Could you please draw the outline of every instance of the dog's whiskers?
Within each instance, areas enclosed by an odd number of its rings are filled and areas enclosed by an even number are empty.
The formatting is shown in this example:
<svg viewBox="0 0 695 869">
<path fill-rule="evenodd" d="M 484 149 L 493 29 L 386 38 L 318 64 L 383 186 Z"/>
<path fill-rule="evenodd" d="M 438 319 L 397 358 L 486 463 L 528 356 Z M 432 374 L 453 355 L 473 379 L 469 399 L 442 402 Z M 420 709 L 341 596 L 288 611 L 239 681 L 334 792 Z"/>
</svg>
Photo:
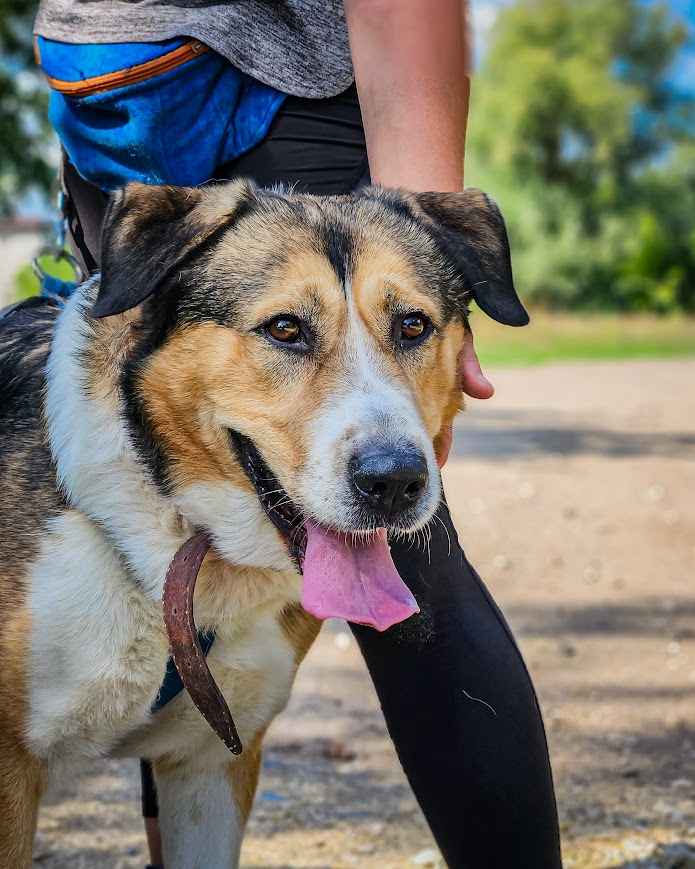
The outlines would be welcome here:
<svg viewBox="0 0 695 869">
<path fill-rule="evenodd" d="M 450 535 L 448 529 L 445 524 L 439 516 L 435 513 L 430 521 L 432 523 L 435 519 L 439 523 L 444 530 L 446 534 L 448 541 L 448 555 L 450 558 L 452 551 L 452 544 Z"/>
<path fill-rule="evenodd" d="M 278 500 L 275 504 L 271 505 L 268 509 L 271 511 L 277 510 L 281 507 L 287 504 L 291 504 L 293 503 L 290 497 L 286 494 Z"/>
<path fill-rule="evenodd" d="M 275 494 L 285 493 L 285 491 L 281 486 L 280 488 L 260 493 L 260 497 L 265 498 L 269 497 Z"/>
<path fill-rule="evenodd" d="M 290 529 L 294 534 L 297 530 L 301 530 L 297 526 L 299 522 L 304 522 L 305 516 L 300 510 L 297 515 L 290 525 Z"/>
</svg>

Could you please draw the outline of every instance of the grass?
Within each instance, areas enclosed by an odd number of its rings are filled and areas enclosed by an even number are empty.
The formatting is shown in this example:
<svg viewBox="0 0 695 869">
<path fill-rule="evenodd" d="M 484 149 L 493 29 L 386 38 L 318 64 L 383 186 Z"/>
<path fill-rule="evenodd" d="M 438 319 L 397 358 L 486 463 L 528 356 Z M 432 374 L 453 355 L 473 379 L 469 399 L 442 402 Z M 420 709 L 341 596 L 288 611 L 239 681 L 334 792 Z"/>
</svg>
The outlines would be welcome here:
<svg viewBox="0 0 695 869">
<path fill-rule="evenodd" d="M 607 314 L 531 312 L 531 324 L 522 328 L 503 327 L 476 310 L 470 323 L 476 336 L 476 345 L 482 364 L 489 366 L 518 366 L 560 361 L 613 360 L 640 358 L 667 358 L 683 356 L 695 356 L 695 319 L 682 316 L 627 315 Z"/>
</svg>

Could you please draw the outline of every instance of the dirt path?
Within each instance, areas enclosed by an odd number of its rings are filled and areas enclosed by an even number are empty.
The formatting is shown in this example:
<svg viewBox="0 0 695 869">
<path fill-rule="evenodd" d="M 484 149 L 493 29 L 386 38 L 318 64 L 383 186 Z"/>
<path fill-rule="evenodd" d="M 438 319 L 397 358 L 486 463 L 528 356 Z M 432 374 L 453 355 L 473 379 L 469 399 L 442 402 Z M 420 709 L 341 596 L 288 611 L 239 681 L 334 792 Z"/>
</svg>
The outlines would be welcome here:
<svg viewBox="0 0 695 869">
<path fill-rule="evenodd" d="M 695 851 L 695 361 L 552 366 L 495 372 L 498 394 L 491 403 L 476 402 L 459 423 L 455 453 L 447 472 L 447 492 L 467 551 L 513 624 L 538 687 L 548 727 L 561 813 L 566 867 L 694 867 Z M 437 864 L 432 840 L 390 748 L 382 720 L 354 643 L 340 624 L 328 625 L 304 666 L 289 709 L 272 727 L 259 792 L 244 850 L 243 865 L 257 869 L 360 866 L 369 869 Z M 36 865 L 46 867 L 136 867 L 145 862 L 138 812 L 135 764 L 104 762 L 85 768 L 71 783 L 53 791 L 42 811 Z"/>
</svg>

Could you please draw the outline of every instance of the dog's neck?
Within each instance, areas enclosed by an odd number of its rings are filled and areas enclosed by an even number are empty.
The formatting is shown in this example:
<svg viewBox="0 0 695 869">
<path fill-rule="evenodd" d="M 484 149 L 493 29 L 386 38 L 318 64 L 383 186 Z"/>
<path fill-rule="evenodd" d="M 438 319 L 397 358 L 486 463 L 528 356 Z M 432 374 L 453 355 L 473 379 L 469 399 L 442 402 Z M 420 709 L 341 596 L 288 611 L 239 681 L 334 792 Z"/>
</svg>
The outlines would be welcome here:
<svg viewBox="0 0 695 869">
<path fill-rule="evenodd" d="M 95 295 L 97 283 L 91 280 L 78 289 L 59 318 L 48 363 L 46 406 L 50 441 L 60 483 L 71 505 L 99 523 L 112 543 L 121 552 L 147 594 L 160 599 L 166 569 L 174 553 L 194 531 L 177 510 L 162 497 L 148 480 L 131 446 L 121 415 L 116 359 L 126 348 L 118 346 L 118 335 L 114 334 L 111 356 L 101 361 L 99 372 L 95 372 L 90 362 L 95 356 L 98 338 L 85 320 L 85 311 Z M 121 342 L 127 327 L 123 324 Z"/>
<path fill-rule="evenodd" d="M 92 279 L 80 287 L 59 317 L 48 365 L 46 407 L 50 442 L 60 484 L 71 504 L 100 526 L 108 542 L 117 549 L 147 595 L 158 601 L 161 597 L 166 570 L 177 549 L 200 527 L 210 532 L 219 555 L 214 572 L 219 573 L 221 566 L 239 565 L 267 572 L 292 573 L 291 563 L 255 498 L 230 486 L 208 487 L 203 493 L 198 486 L 169 499 L 159 491 L 132 444 L 124 419 L 120 381 L 124 362 L 133 346 L 133 313 L 96 321 L 86 316 L 98 288 L 98 279 Z"/>
</svg>

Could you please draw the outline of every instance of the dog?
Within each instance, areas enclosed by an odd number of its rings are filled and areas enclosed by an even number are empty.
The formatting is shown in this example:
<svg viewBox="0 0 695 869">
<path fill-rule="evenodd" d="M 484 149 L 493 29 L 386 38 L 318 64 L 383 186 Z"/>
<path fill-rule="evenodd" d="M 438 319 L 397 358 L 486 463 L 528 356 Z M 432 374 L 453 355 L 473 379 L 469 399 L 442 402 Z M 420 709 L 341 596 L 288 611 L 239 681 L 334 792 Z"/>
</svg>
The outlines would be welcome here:
<svg viewBox="0 0 695 869">
<path fill-rule="evenodd" d="M 437 451 L 462 402 L 457 364 L 471 300 L 499 322 L 520 326 L 529 319 L 514 289 L 505 226 L 497 206 L 480 191 L 414 194 L 369 187 L 353 195 L 319 198 L 237 181 L 195 189 L 132 185 L 114 195 L 102 231 L 102 274 L 84 282 L 64 308 L 48 303 L 19 309 L 0 321 L 0 847 L 7 867 L 29 867 L 40 797 L 49 778 L 85 756 L 148 757 L 154 764 L 166 869 L 235 867 L 257 782 L 264 732 L 287 702 L 296 671 L 326 617 L 339 616 L 383 629 L 417 614 L 417 603 L 394 569 L 386 536 L 415 534 L 432 520 L 441 496 Z M 215 634 L 207 663 L 234 716 L 245 750 L 234 757 L 210 729 L 184 691 L 159 711 L 152 711 L 171 653 L 161 609 L 166 568 L 183 543 L 203 529 L 212 541 L 194 595 L 197 623 Z"/>
</svg>

